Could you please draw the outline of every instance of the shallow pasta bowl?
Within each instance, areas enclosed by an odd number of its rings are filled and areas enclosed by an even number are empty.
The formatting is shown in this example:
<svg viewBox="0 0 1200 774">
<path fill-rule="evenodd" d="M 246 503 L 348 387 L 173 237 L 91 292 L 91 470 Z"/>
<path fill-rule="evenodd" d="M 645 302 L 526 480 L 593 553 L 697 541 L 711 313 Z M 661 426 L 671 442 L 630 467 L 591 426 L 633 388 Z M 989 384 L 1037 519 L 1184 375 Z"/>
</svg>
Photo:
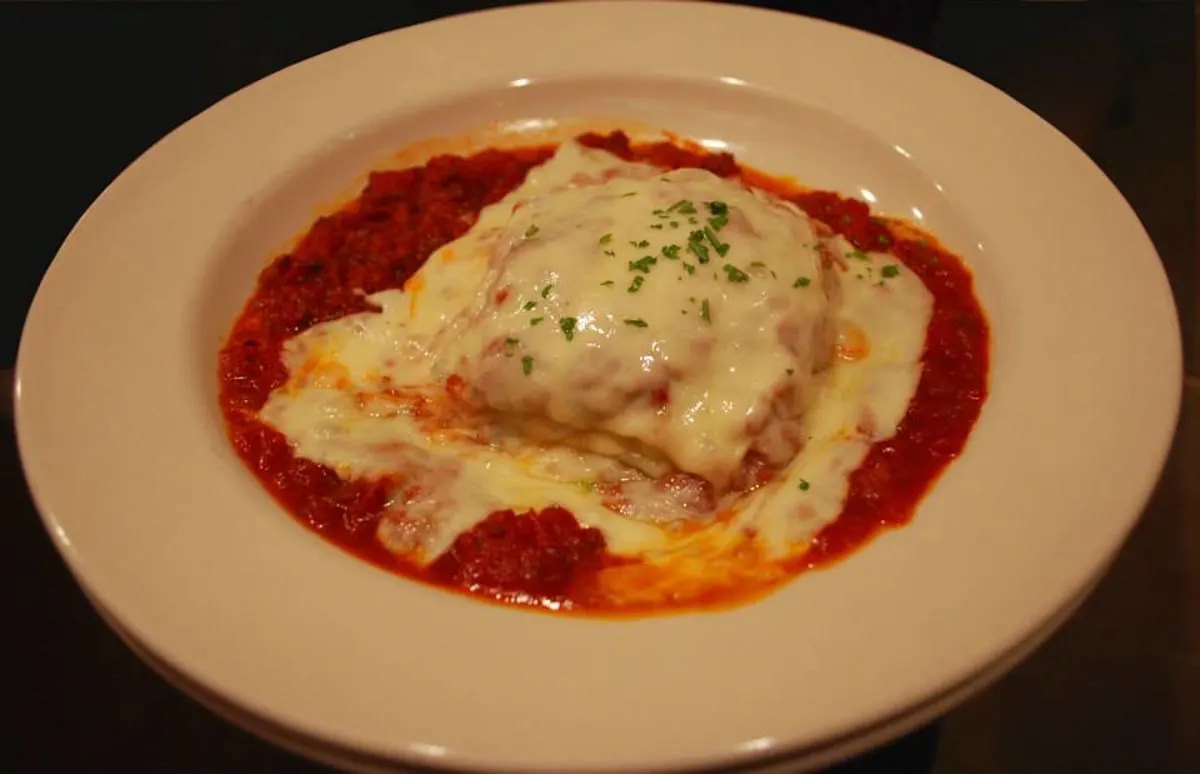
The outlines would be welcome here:
<svg viewBox="0 0 1200 774">
<path fill-rule="evenodd" d="M 780 14 L 710 4 L 588 2 L 509 9 L 450 19 L 369 39 L 299 64 L 233 95 L 173 132 L 129 167 L 89 209 L 59 251 L 30 310 L 18 362 L 16 421 L 29 483 L 52 537 L 81 584 L 123 630 L 181 676 L 250 714 L 309 738 L 390 760 L 526 771 L 670 769 L 744 761 L 843 740 L 947 695 L 1032 642 L 1094 583 L 1135 523 L 1165 459 L 1180 398 L 1179 332 L 1163 270 L 1136 216 L 1086 156 L 1045 123 L 981 81 L 909 49 L 844 28 Z M 338 552 L 285 517 L 229 449 L 216 401 L 215 352 L 265 260 L 388 151 L 490 125 L 496 138 L 545 131 L 561 119 L 601 117 L 672 129 L 772 172 L 872 200 L 880 211 L 913 219 L 937 234 L 970 265 L 993 331 L 991 393 L 971 440 L 905 529 L 885 534 L 841 564 L 805 575 L 758 603 L 718 613 L 611 622 L 537 615 L 482 604 L 403 581 Z M 717 32 L 740 45 L 697 45 Z M 613 56 L 614 40 L 637 56 Z"/>
</svg>

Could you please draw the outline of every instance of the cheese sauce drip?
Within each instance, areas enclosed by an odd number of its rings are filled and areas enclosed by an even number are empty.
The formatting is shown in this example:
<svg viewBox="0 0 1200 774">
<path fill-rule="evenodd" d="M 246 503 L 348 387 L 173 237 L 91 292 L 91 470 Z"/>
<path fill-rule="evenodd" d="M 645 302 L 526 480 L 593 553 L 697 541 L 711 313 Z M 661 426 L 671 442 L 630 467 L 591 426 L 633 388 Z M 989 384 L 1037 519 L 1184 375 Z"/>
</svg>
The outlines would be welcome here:
<svg viewBox="0 0 1200 774">
<path fill-rule="evenodd" d="M 356 314 L 313 327 L 287 342 L 284 356 L 290 380 L 272 394 L 260 417 L 289 438 L 298 455 L 329 466 L 345 477 L 396 475 L 420 484 L 400 489 L 379 533 L 385 544 L 429 562 L 491 511 L 562 506 L 605 535 L 610 551 L 661 562 L 684 552 L 709 558 L 752 538 L 763 554 L 779 558 L 802 550 L 806 539 L 837 517 L 852 473 L 873 443 L 894 434 L 917 384 L 932 299 L 919 280 L 887 255 L 862 253 L 838 238 L 824 238 L 805 215 L 786 203 L 700 170 L 664 171 L 568 143 L 505 199 L 485 209 L 467 235 L 437 251 L 403 289 L 371 296 L 379 312 Z M 680 510 L 675 520 L 648 478 L 676 468 L 725 484 L 751 449 L 782 467 L 773 482 L 751 493 L 726 495 L 719 503 L 727 521 Z M 617 514 L 595 481 L 629 481 L 627 506 Z M 699 528 L 683 536 L 670 522 L 699 517 Z"/>
</svg>

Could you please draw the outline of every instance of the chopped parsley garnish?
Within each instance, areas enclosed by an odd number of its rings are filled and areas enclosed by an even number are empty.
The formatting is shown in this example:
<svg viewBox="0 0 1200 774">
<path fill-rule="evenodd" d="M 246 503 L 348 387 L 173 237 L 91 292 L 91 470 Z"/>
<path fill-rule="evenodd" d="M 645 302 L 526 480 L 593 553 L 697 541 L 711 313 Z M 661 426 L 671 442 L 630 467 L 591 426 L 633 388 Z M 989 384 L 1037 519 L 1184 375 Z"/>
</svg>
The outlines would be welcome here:
<svg viewBox="0 0 1200 774">
<path fill-rule="evenodd" d="M 610 286 L 614 285 L 614 281 L 612 280 L 607 280 L 601 283 L 599 283 L 603 286 Z"/>
<path fill-rule="evenodd" d="M 728 205 L 720 201 L 714 201 L 707 204 L 709 210 L 712 216 L 708 221 L 710 226 L 714 229 L 719 230 L 727 224 L 728 220 Z"/>
<path fill-rule="evenodd" d="M 898 265 L 892 264 L 883 267 L 881 271 L 881 276 L 885 278 L 894 278 L 900 274 Z"/>
<path fill-rule="evenodd" d="M 703 299 L 701 306 L 701 318 L 706 322 L 711 322 L 710 308 L 708 299 Z"/>
<path fill-rule="evenodd" d="M 536 302 L 532 301 L 528 301 L 523 305 L 523 309 L 526 311 L 532 310 L 536 305 Z"/>
<path fill-rule="evenodd" d="M 540 316 L 530 320 L 530 325 L 535 326 L 541 323 L 544 319 L 544 317 Z"/>
<path fill-rule="evenodd" d="M 548 298 L 549 295 L 552 289 L 552 284 L 547 284 L 541 290 L 540 294 L 543 299 Z"/>
<path fill-rule="evenodd" d="M 794 288 L 800 288 L 808 286 L 811 282 L 810 278 L 802 276 L 797 278 L 793 285 Z"/>
<path fill-rule="evenodd" d="M 707 226 L 703 230 L 704 234 L 718 254 L 720 256 L 724 257 L 730 249 L 729 244 L 721 242 L 717 237 L 715 232 L 711 227 Z"/>
<path fill-rule="evenodd" d="M 726 264 L 722 267 L 725 272 L 729 281 L 732 282 L 747 282 L 749 279 L 749 275 L 732 264 Z"/>
<path fill-rule="evenodd" d="M 649 242 L 646 240 L 642 240 L 638 241 L 630 241 L 629 244 L 636 248 L 643 249 L 649 247 Z"/>
<path fill-rule="evenodd" d="M 792 376 L 794 373 L 794 369 L 788 368 L 789 369 L 785 369 L 785 373 L 789 376 Z"/>
<path fill-rule="evenodd" d="M 526 238 L 530 238 L 536 235 L 539 231 L 538 226 L 534 225 L 530 225 L 525 232 L 524 235 Z"/>
<path fill-rule="evenodd" d="M 686 273 L 691 275 L 695 273 L 695 266 L 686 262 L 682 262 L 682 266 Z"/>
<path fill-rule="evenodd" d="M 650 224 L 649 228 L 657 230 L 661 230 L 664 228 L 663 224 L 659 223 L 655 224 Z"/>
<path fill-rule="evenodd" d="M 878 234 L 878 242 L 882 245 L 889 245 L 891 241 L 887 235 L 883 234 Z"/>
<path fill-rule="evenodd" d="M 707 246 L 704 244 L 705 236 L 704 232 L 700 230 L 690 232 L 687 250 L 696 256 L 700 264 L 707 264 L 709 261 L 709 254 Z"/>
<path fill-rule="evenodd" d="M 674 244 L 663 246 L 661 251 L 663 256 L 670 260 L 678 259 L 681 248 L 678 244 Z"/>
<path fill-rule="evenodd" d="M 560 320 L 560 327 L 567 341 L 572 341 L 574 337 L 577 323 L 577 319 L 574 317 L 565 317 Z"/>
<path fill-rule="evenodd" d="M 657 258 L 650 255 L 646 255 L 636 261 L 629 261 L 628 266 L 631 271 L 640 271 L 644 273 L 648 273 L 651 267 L 657 263 Z"/>
<path fill-rule="evenodd" d="M 645 321 L 639 318 L 634 318 L 630 319 L 624 319 L 623 322 L 627 325 L 629 325 L 640 328 L 645 328 L 649 325 Z"/>
<path fill-rule="evenodd" d="M 614 250 L 609 249 L 604 251 L 604 254 L 611 257 L 615 257 L 616 254 Z"/>
<path fill-rule="evenodd" d="M 601 244 L 606 244 L 612 241 L 613 237 L 612 233 L 606 233 L 599 238 L 598 243 Z"/>
<path fill-rule="evenodd" d="M 846 254 L 849 258 L 855 258 L 861 260 L 869 260 L 869 256 L 863 250 L 859 249 L 855 249 Z"/>
<path fill-rule="evenodd" d="M 688 200 L 680 200 L 668 208 L 667 212 L 676 212 L 687 215 L 691 215 L 696 213 L 696 209 L 692 201 Z"/>
<path fill-rule="evenodd" d="M 806 491 L 810 489 L 810 483 L 805 479 L 799 479 L 799 490 Z"/>
<path fill-rule="evenodd" d="M 632 191 L 625 193 L 621 195 L 621 198 L 626 198 L 631 197 L 636 195 L 636 192 Z"/>
<path fill-rule="evenodd" d="M 669 222 L 669 224 L 671 228 L 678 228 L 680 224 L 679 223 L 678 221 L 673 220 Z"/>
<path fill-rule="evenodd" d="M 505 357 L 511 357 L 513 353 L 513 349 L 520 344 L 519 340 L 515 338 L 505 338 Z"/>
<path fill-rule="evenodd" d="M 636 275 L 627 289 L 628 292 L 633 293 L 637 292 L 640 289 L 644 282 L 644 277 L 640 275 Z"/>
<path fill-rule="evenodd" d="M 749 264 L 749 267 L 754 268 L 765 268 L 766 264 L 761 261 L 754 261 Z"/>
<path fill-rule="evenodd" d="M 533 356 L 527 355 L 522 358 L 522 365 L 523 373 L 527 375 L 531 374 L 533 365 Z"/>
</svg>

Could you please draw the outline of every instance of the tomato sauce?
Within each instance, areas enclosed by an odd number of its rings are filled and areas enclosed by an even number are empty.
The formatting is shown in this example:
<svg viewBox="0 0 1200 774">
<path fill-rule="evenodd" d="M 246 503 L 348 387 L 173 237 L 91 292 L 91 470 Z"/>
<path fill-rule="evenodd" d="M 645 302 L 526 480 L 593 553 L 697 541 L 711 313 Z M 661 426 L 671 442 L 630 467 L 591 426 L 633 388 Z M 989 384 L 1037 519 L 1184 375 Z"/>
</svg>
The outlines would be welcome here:
<svg viewBox="0 0 1200 774">
<path fill-rule="evenodd" d="M 319 219 L 292 250 L 269 263 L 219 355 L 220 402 L 234 449 L 275 498 L 303 524 L 339 546 L 384 568 L 438 585 L 500 601 L 552 609 L 606 612 L 606 602 L 593 581 L 602 569 L 629 562 L 607 553 L 602 533 L 580 525 L 568 511 L 556 507 L 533 513 L 496 512 L 456 540 L 448 551 L 425 568 L 385 550 L 375 532 L 394 491 L 420 485 L 394 478 L 345 480 L 326 467 L 294 455 L 285 437 L 259 420 L 256 414 L 288 376 L 281 357 L 284 341 L 315 324 L 372 308 L 364 295 L 401 287 L 434 250 L 466 233 L 483 209 L 519 186 L 530 169 L 551 157 L 553 146 L 504 151 L 489 150 L 467 157 L 437 156 L 421 167 L 372 173 L 362 194 L 343 209 Z M 883 529 L 908 523 L 920 499 L 963 448 L 988 392 L 989 326 L 973 291 L 972 277 L 960 260 L 931 240 L 906 238 L 872 215 L 865 203 L 829 192 L 800 189 L 741 167 L 730 154 L 716 154 L 680 143 L 632 144 L 623 133 L 581 135 L 580 143 L 668 169 L 699 167 L 724 177 L 736 177 L 789 200 L 863 250 L 890 252 L 921 278 L 933 297 L 933 314 L 926 336 L 920 383 L 897 432 L 891 439 L 876 443 L 850 479 L 847 499 L 839 519 L 822 530 L 792 572 L 819 567 L 847 555 Z M 757 595 L 743 591 L 740 601 Z"/>
</svg>

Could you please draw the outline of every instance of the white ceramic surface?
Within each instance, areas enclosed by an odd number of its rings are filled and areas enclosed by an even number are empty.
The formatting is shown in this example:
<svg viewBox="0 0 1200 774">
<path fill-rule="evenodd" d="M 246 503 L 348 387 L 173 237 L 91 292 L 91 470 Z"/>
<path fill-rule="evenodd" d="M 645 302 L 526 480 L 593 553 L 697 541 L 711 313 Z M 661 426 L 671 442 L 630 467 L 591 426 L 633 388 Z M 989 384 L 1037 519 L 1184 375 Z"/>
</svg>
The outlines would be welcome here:
<svg viewBox="0 0 1200 774">
<path fill-rule="evenodd" d="M 1070 141 L 1007 97 L 958 70 L 882 39 L 800 17 L 701 3 L 578 3 L 523 7 L 450 19 L 369 39 L 297 65 L 235 94 L 176 130 L 130 166 L 91 207 L 67 239 L 42 283 L 28 319 L 17 365 L 16 421 L 27 476 L 50 533 L 78 579 L 120 625 L 183 677 L 251 715 L 323 744 L 427 764 L 534 771 L 669 769 L 762 757 L 854 736 L 943 697 L 1031 640 L 1092 583 L 1131 529 L 1159 473 L 1174 428 L 1181 382 L 1179 333 L 1166 280 L 1149 240 L 1118 192 Z M 215 401 L 215 353 L 267 257 L 386 151 L 497 121 L 505 132 L 544 130 L 563 117 L 616 117 L 664 127 L 730 150 L 757 167 L 874 200 L 881 212 L 916 218 L 965 256 L 994 329 L 992 393 L 967 449 L 923 504 L 912 526 L 883 536 L 842 564 L 801 577 L 764 601 L 732 611 L 621 622 L 558 618 L 485 605 L 390 576 L 330 547 L 280 512 L 228 448 Z"/>
</svg>

